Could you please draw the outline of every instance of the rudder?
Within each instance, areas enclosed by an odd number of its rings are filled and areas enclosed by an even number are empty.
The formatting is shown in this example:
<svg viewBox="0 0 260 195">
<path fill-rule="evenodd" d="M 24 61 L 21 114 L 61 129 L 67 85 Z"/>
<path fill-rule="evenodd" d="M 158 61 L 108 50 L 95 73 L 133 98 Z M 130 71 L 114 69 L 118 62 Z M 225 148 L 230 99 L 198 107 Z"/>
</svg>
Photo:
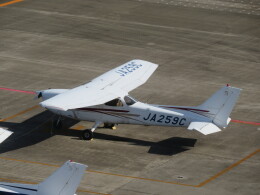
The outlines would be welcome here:
<svg viewBox="0 0 260 195">
<path fill-rule="evenodd" d="M 233 87 L 232 87 L 228 85 L 219 90 L 215 93 L 207 100 L 204 103 L 197 107 L 197 108 L 210 111 L 212 120 L 213 123 L 220 127 L 224 127 L 225 128 L 228 124 L 230 120 L 229 115 L 230 117 L 230 115 L 239 96 L 241 89 Z"/>
</svg>

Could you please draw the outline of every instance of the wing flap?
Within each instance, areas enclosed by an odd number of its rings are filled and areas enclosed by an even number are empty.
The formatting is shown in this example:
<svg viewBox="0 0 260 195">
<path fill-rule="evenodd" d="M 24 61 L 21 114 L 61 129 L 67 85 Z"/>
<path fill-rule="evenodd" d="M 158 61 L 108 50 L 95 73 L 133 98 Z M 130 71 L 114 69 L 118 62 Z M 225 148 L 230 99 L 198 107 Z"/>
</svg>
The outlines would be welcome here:
<svg viewBox="0 0 260 195">
<path fill-rule="evenodd" d="M 221 129 L 217 127 L 217 126 L 212 123 L 208 122 L 198 122 L 194 121 L 193 123 L 192 121 L 188 127 L 189 130 L 196 130 L 205 135 L 211 134 L 214 133 L 221 131 Z"/>
</svg>

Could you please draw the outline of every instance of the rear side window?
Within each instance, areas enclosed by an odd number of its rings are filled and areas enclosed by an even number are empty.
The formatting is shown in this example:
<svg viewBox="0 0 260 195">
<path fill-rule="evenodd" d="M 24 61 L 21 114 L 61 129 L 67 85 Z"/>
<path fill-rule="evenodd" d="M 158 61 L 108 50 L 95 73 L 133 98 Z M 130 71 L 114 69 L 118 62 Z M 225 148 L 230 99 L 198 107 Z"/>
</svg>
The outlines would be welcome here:
<svg viewBox="0 0 260 195">
<path fill-rule="evenodd" d="M 135 104 L 137 101 L 131 97 L 129 96 L 125 96 L 124 99 L 125 103 L 130 106 L 131 105 Z"/>
</svg>

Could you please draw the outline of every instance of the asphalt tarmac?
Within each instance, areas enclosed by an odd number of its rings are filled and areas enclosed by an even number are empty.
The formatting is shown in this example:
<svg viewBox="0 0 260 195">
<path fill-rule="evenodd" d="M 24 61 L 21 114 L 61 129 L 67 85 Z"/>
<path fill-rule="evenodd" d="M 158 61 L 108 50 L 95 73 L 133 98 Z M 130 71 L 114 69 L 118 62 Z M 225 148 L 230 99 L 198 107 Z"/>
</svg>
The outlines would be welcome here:
<svg viewBox="0 0 260 195">
<path fill-rule="evenodd" d="M 15 131 L 13 135 L 0 146 L 0 181 L 39 183 L 69 159 L 88 165 L 88 169 L 76 194 L 153 195 L 225 194 L 256 195 L 260 190 L 260 123 L 260 79 L 260 46 L 260 6 L 257 0 L 240 1 L 236 0 L 196 0 L 175 1 L 165 0 L 100 0 L 96 1 L 64 0 L 25 0 L 21 1 L 0 0 L 0 126 Z M 33 100 L 34 96 L 30 91 L 52 88 L 72 88 L 88 81 L 103 73 L 132 59 L 142 59 L 159 64 L 158 69 L 145 84 L 129 94 L 137 99 L 149 103 L 188 106 L 195 106 L 200 104 L 221 87 L 227 84 L 244 89 L 231 116 L 234 121 L 221 132 L 206 136 L 194 131 L 178 128 L 121 125 L 115 130 L 100 128 L 96 130 L 94 140 L 87 142 L 79 139 L 82 130 L 89 128 L 94 124 L 87 122 L 80 122 L 66 119 L 62 131 L 54 131 L 51 123 L 55 116 L 51 113 L 38 106 L 39 100 Z M 12 91 L 5 88 L 19 90 L 24 91 Z"/>
</svg>

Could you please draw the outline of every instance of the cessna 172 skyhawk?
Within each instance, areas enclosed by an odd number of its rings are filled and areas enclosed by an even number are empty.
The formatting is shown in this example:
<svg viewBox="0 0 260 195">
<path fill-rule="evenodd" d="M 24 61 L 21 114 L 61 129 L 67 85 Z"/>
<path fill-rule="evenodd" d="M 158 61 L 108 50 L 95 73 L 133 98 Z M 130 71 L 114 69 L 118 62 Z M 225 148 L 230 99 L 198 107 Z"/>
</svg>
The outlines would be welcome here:
<svg viewBox="0 0 260 195">
<path fill-rule="evenodd" d="M 176 127 L 188 127 L 189 130 L 196 130 L 206 135 L 220 131 L 228 125 L 231 120 L 229 116 L 240 93 L 240 89 L 228 86 L 223 87 L 210 98 L 198 107 L 190 107 L 176 106 L 148 104 L 140 102 L 129 96 L 128 92 L 145 83 L 159 65 L 141 60 L 133 60 L 109 71 L 87 83 L 72 89 L 52 89 L 37 91 L 38 98 L 42 97 L 44 101 L 40 103 L 41 106 L 60 116 L 70 117 L 74 119 L 94 122 L 93 127 L 89 130 L 85 130 L 82 135 L 84 140 L 89 140 L 93 138 L 93 133 L 96 128 L 103 123 L 107 126 L 113 127 L 116 124 L 127 124 L 150 125 L 154 125 Z M 59 120 L 55 121 L 55 125 L 60 127 L 61 121 L 59 116 Z"/>
</svg>

